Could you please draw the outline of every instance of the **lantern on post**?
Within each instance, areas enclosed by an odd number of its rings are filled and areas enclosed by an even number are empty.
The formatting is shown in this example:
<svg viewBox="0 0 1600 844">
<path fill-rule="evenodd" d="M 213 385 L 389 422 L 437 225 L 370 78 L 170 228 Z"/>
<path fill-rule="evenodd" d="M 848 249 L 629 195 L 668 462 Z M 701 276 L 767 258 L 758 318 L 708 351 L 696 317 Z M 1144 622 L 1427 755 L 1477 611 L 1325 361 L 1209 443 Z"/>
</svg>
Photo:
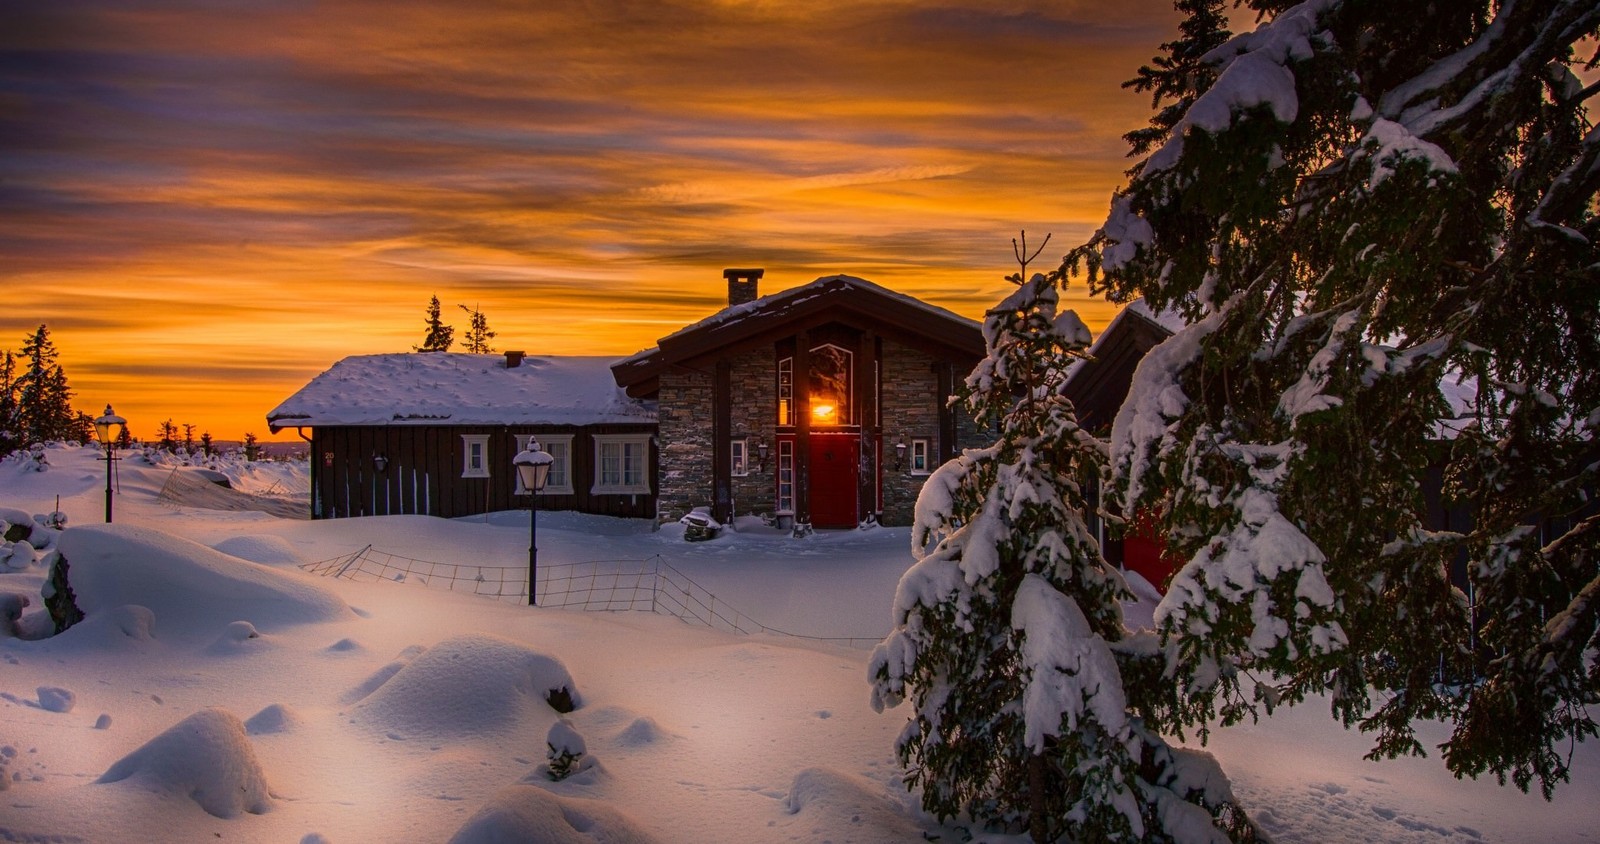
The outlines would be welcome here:
<svg viewBox="0 0 1600 844">
<path fill-rule="evenodd" d="M 113 522 L 113 493 L 112 480 L 115 442 L 126 430 L 126 420 L 113 412 L 112 406 L 108 403 L 102 416 L 93 420 L 97 438 L 105 451 L 105 459 L 107 463 L 107 481 L 105 493 L 105 522 L 109 524 Z M 112 433 L 113 425 L 120 429 L 114 437 Z"/>
<path fill-rule="evenodd" d="M 530 497 L 530 537 L 528 591 L 528 606 L 536 606 L 537 562 L 537 505 L 538 495 L 546 484 L 555 457 L 544 451 L 536 440 L 530 440 L 526 450 L 519 452 L 512 460 L 523 488 Z"/>
</svg>

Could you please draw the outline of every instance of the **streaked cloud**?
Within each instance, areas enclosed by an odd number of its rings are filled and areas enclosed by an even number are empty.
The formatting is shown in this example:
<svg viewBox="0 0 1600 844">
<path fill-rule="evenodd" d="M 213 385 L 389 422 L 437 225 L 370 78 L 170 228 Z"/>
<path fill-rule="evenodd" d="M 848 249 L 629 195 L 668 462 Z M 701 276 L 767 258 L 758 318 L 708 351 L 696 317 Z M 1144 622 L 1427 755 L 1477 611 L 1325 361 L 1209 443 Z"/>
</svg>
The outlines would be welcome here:
<svg viewBox="0 0 1600 844">
<path fill-rule="evenodd" d="M 402 350 L 419 341 L 427 297 L 483 307 L 500 346 L 545 353 L 631 353 L 721 304 L 723 266 L 765 266 L 768 292 L 848 271 L 975 317 L 1002 294 L 1015 232 L 1054 233 L 1053 255 L 1089 236 L 1126 164 L 1120 135 L 1147 119 L 1149 103 L 1119 87 L 1176 29 L 1170 0 L 988 4 L 896 2 L 626 2 L 615 0 L 380 2 L 376 0 L 57 0 L 9 5 L 0 15 L 0 274 L 8 305 L 0 313 L 0 348 L 15 348 L 38 322 L 50 323 L 82 407 L 112 402 L 146 435 L 165 417 L 192 420 L 222 437 L 263 430 L 266 410 L 343 355 Z M 1104 305 L 1084 303 L 1091 325 L 1110 318 Z"/>
</svg>

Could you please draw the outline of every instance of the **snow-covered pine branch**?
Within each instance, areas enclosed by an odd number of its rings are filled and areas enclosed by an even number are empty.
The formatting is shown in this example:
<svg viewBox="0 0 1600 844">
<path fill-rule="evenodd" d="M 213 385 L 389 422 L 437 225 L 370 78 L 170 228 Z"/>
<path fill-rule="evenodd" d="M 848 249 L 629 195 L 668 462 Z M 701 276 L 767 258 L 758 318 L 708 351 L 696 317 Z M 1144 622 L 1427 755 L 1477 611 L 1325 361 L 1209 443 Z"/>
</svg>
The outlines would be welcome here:
<svg viewBox="0 0 1600 844">
<path fill-rule="evenodd" d="M 1216 713 L 1241 717 L 1240 669 L 1265 671 L 1255 693 L 1269 705 L 1328 690 L 1340 719 L 1375 733 L 1375 756 L 1422 752 L 1410 725 L 1422 718 L 1445 718 L 1457 726 L 1443 753 L 1453 772 L 1495 774 L 1547 792 L 1568 775 L 1558 746 L 1598 734 L 1587 707 L 1600 703 L 1600 617 L 1592 601 L 1600 571 L 1594 488 L 1600 451 L 1592 418 L 1600 404 L 1599 141 L 1584 106 L 1596 94 L 1572 73 L 1574 46 L 1600 34 L 1600 7 L 1589 0 L 1463 0 L 1459 3 L 1250 0 L 1264 22 L 1200 56 L 1174 50 L 1169 64 L 1188 62 L 1196 90 L 1173 89 L 1135 149 L 1154 149 L 1113 200 L 1105 226 L 1063 264 L 1118 302 L 1142 295 L 1153 309 L 1177 309 L 1193 323 L 1149 355 L 1112 430 L 1113 501 L 1161 515 L 1170 549 L 1188 559 L 1160 610 L 1170 678 L 1182 692 L 1150 701 L 1147 719 L 1180 730 Z M 1466 529 L 1437 530 L 1447 510 L 1471 519 Z M 1194 31 L 1218 25 L 1189 8 Z"/>
</svg>

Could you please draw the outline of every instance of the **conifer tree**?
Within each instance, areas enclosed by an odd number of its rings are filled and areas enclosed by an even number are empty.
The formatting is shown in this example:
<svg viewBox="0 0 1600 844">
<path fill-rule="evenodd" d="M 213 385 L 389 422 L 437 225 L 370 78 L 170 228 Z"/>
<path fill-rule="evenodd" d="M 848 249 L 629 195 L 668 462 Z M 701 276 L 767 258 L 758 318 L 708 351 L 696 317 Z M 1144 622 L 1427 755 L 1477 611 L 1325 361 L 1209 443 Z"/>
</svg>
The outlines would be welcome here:
<svg viewBox="0 0 1600 844">
<path fill-rule="evenodd" d="M 464 340 L 465 351 L 472 354 L 490 354 L 493 350 L 487 342 L 496 336 L 496 332 L 489 329 L 484 314 L 475 306 L 470 310 L 464 305 L 458 305 L 462 310 L 470 315 L 469 327 Z"/>
<path fill-rule="evenodd" d="M 453 343 L 454 327 L 443 323 L 441 316 L 441 305 L 436 295 L 431 297 L 426 314 L 425 322 L 427 333 L 422 344 L 413 348 L 417 352 L 447 352 Z"/>
<path fill-rule="evenodd" d="M 257 436 L 252 432 L 246 432 L 243 441 L 243 448 L 246 460 L 252 462 L 256 461 L 259 457 L 260 451 L 259 442 Z"/>
<path fill-rule="evenodd" d="M 13 353 L 8 350 L 0 354 L 0 458 L 17 451 L 23 444 L 17 401 L 16 364 Z"/>
<path fill-rule="evenodd" d="M 916 711 L 896 747 L 910 786 L 921 787 L 923 807 L 941 819 L 957 817 L 1029 833 L 1033 840 L 1175 841 L 1196 829 L 1249 841 L 1254 834 L 1208 756 L 1169 747 L 1127 712 L 1117 650 L 1148 650 L 1150 636 L 1129 640 L 1121 616 L 1124 580 L 1105 560 L 1084 518 L 1086 485 L 1099 478 L 1105 444 L 1078 426 L 1073 408 L 1061 392 L 1068 364 L 1083 357 L 1090 333 L 1073 311 L 1056 312 L 1063 273 L 1010 277 L 1018 289 L 985 316 L 984 333 L 988 355 L 965 381 L 961 398 L 980 424 L 994 426 L 1000 434 L 992 446 L 967 452 L 930 475 L 918 500 L 912 545 L 917 560 L 897 589 L 894 631 L 873 653 L 869 666 L 875 709 L 910 699 Z"/>
<path fill-rule="evenodd" d="M 1424 752 L 1412 724 L 1442 718 L 1454 728 L 1441 753 L 1450 771 L 1550 790 L 1567 777 L 1571 743 L 1597 735 L 1591 711 L 1600 697 L 1600 517 L 1594 501 L 1600 421 L 1600 216 L 1600 134 L 1586 114 L 1600 88 L 1574 75 L 1574 44 L 1600 34 L 1600 6 L 1590 0 L 1395 2 L 1248 0 L 1264 23 L 1201 58 L 1212 70 L 1197 92 L 1153 88 L 1174 107 L 1130 139 L 1143 158 L 1094 239 L 1066 260 L 1117 302 L 1142 295 L 1154 309 L 1178 309 L 1191 324 L 1146 357 L 1112 431 L 1113 501 L 1161 515 L 1169 548 L 1185 559 L 1157 613 L 1166 651 L 1166 692 L 1129 698 L 1151 727 L 1178 731 L 1219 715 L 1225 723 L 1316 693 L 1329 695 L 1337 718 L 1375 734 L 1374 758 Z M 1454 532 L 1426 523 L 1428 473 L 1445 478 L 1442 503 L 1472 512 L 1472 527 Z"/>
<path fill-rule="evenodd" d="M 178 428 L 171 418 L 161 423 L 159 430 L 158 448 L 170 452 L 175 452 L 178 447 Z"/>
<path fill-rule="evenodd" d="M 17 426 L 25 444 L 67 440 L 73 436 L 75 414 L 71 407 L 71 392 L 63 369 L 57 361 L 58 354 L 46 324 L 41 324 L 35 332 L 26 338 L 21 353 L 26 362 L 26 369 L 15 379 Z"/>
</svg>

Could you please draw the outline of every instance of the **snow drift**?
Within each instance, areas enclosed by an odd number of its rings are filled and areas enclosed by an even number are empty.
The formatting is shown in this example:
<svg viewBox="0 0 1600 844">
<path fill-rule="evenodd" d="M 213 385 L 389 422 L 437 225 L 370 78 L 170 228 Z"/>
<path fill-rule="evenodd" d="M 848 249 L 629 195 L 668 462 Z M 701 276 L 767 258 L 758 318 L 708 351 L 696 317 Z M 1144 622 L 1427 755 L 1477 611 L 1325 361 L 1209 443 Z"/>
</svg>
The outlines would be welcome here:
<svg viewBox="0 0 1600 844">
<path fill-rule="evenodd" d="M 242 813 L 263 814 L 271 809 L 270 791 L 241 721 L 224 709 L 208 708 L 191 715 L 112 765 L 95 783 L 108 784 L 128 782 L 156 793 L 190 799 L 211 815 L 230 819 Z"/>
</svg>

